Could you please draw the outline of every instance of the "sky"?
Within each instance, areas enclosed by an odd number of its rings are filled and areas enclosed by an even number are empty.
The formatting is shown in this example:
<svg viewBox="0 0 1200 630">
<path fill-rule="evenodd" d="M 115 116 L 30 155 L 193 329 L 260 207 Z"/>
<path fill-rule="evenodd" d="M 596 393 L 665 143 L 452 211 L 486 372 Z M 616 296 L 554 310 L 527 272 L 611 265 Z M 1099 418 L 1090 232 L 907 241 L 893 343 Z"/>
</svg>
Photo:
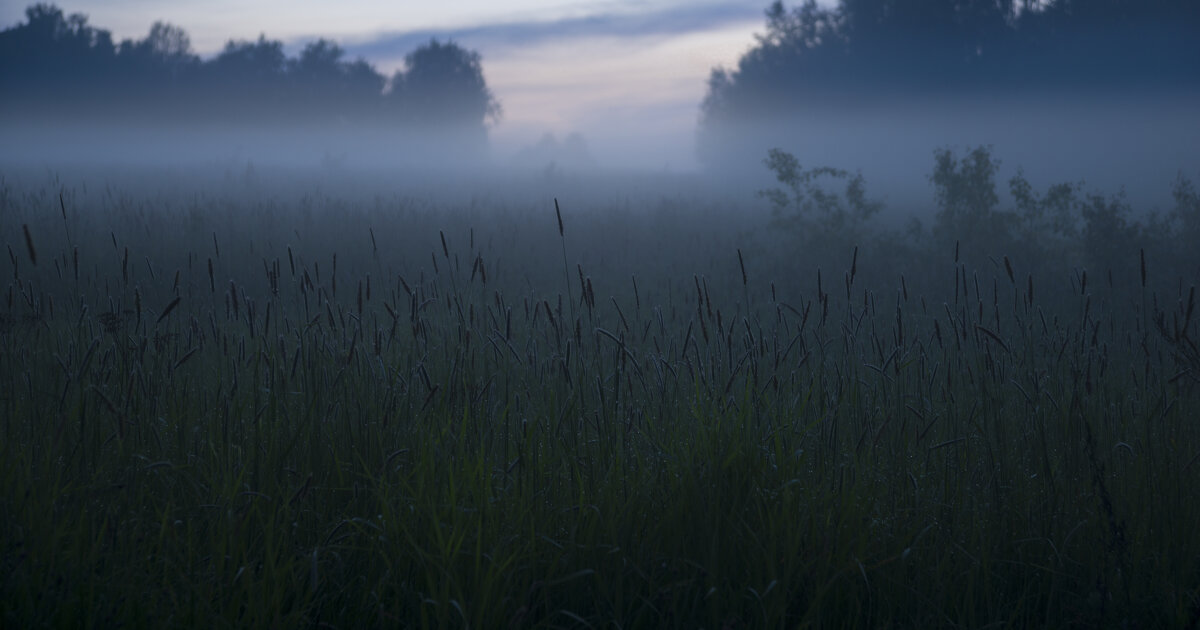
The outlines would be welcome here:
<svg viewBox="0 0 1200 630">
<path fill-rule="evenodd" d="M 261 34 L 283 41 L 293 56 L 305 43 L 322 36 L 336 41 L 353 57 L 362 56 L 387 76 L 404 66 L 404 55 L 431 38 L 450 39 L 482 55 L 485 78 L 504 109 L 491 131 L 494 152 L 503 155 L 537 142 L 544 133 L 581 133 L 599 165 L 688 171 L 695 166 L 694 134 L 708 75 L 714 66 L 732 66 L 754 43 L 754 33 L 761 31 L 767 0 L 537 0 L 436 2 L 407 0 L 350 0 L 339 2 L 305 0 L 59 0 L 63 12 L 86 14 L 91 25 L 112 31 L 115 40 L 144 37 L 155 20 L 180 26 L 190 35 L 194 52 L 206 57 L 216 54 L 228 40 L 254 40 Z M 5 0 L 0 8 L 0 25 L 7 27 L 22 22 L 26 2 Z"/>
</svg>

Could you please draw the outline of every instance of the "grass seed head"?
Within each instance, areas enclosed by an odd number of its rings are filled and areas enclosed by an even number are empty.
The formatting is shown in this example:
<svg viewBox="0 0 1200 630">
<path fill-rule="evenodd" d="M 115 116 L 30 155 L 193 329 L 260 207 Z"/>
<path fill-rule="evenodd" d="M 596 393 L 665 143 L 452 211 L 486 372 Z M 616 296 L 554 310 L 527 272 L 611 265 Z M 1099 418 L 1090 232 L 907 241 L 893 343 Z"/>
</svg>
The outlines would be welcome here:
<svg viewBox="0 0 1200 630">
<path fill-rule="evenodd" d="M 28 255 L 32 264 L 36 267 L 37 265 L 37 254 L 33 242 L 28 224 L 23 224 L 22 226 Z"/>
</svg>

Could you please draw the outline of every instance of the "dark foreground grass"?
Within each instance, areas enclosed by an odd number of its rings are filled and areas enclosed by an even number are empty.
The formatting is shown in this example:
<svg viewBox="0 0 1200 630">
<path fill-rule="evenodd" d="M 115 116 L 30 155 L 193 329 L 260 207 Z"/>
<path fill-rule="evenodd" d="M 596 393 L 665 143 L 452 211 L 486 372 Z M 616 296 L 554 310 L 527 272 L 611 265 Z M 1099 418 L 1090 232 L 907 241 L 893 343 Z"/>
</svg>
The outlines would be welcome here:
<svg viewBox="0 0 1200 630">
<path fill-rule="evenodd" d="M 747 249 L 743 267 L 736 236 L 716 236 L 675 215 L 626 216 L 628 233 L 613 234 L 609 218 L 580 217 L 561 234 L 553 214 L 436 215 L 399 204 L 346 208 L 327 199 L 292 207 L 203 201 L 176 211 L 110 196 L 94 204 L 7 192 L 3 213 L 9 256 L 0 343 L 0 622 L 3 626 L 146 627 L 1195 627 L 1200 616 L 1200 437 L 1193 279 L 1105 284 L 1066 267 L 1056 278 L 1024 277 L 1017 261 L 971 267 L 946 252 L 943 277 L 862 286 L 870 251 L 827 264 L 820 286 L 813 267 L 797 262 L 788 277 L 756 278 L 756 268 L 789 269 L 788 259 L 755 265 L 766 253 Z M 941 293 L 908 294 L 921 280 Z M 637 238 L 666 245 L 650 251 Z"/>
</svg>

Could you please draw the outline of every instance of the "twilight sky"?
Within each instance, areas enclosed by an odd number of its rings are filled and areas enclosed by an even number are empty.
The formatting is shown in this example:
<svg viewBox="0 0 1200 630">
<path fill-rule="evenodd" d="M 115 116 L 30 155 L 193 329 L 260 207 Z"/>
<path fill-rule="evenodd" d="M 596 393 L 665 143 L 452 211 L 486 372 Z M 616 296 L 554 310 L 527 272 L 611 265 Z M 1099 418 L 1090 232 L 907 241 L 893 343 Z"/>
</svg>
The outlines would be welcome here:
<svg viewBox="0 0 1200 630">
<path fill-rule="evenodd" d="M 250 40 L 261 34 L 284 41 L 292 55 L 307 42 L 322 36 L 338 41 L 352 57 L 363 56 L 386 75 L 403 66 L 403 56 L 430 38 L 451 39 L 482 54 L 485 78 L 503 105 L 503 116 L 491 132 L 497 154 L 510 153 L 552 131 L 560 137 L 578 130 L 602 165 L 684 169 L 694 166 L 693 137 L 707 74 L 716 65 L 733 66 L 761 29 L 768 0 L 459 0 L 452 2 L 401 0 L 351 0 L 338 3 L 314 0 L 58 0 L 65 13 L 85 13 L 93 26 L 111 30 L 115 39 L 142 38 L 157 19 L 182 27 L 190 35 L 195 52 L 206 57 L 217 53 L 229 39 Z M 24 1 L 0 5 L 0 27 L 23 22 Z"/>
</svg>

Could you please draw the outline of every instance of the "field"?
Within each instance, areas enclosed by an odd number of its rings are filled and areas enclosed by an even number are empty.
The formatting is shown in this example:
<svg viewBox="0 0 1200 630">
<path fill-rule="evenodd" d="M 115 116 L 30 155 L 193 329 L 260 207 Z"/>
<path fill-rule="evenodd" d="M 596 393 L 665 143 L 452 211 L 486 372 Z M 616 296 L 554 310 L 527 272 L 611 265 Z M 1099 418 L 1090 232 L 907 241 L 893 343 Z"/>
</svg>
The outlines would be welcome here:
<svg viewBox="0 0 1200 630">
<path fill-rule="evenodd" d="M 424 197 L 355 195 L 297 183 L 298 192 L 247 192 L 245 182 L 196 195 L 55 181 L 0 189 L 0 228 L 7 245 L 0 313 L 0 621 L 4 627 L 704 627 L 1196 627 L 1200 618 L 1200 378 L 1194 268 L 1148 227 L 1134 240 L 1011 244 L 929 232 L 922 238 L 854 228 L 824 240 L 783 228 L 751 197 L 735 208 L 713 200 L 649 196 L 444 204 Z"/>
</svg>

